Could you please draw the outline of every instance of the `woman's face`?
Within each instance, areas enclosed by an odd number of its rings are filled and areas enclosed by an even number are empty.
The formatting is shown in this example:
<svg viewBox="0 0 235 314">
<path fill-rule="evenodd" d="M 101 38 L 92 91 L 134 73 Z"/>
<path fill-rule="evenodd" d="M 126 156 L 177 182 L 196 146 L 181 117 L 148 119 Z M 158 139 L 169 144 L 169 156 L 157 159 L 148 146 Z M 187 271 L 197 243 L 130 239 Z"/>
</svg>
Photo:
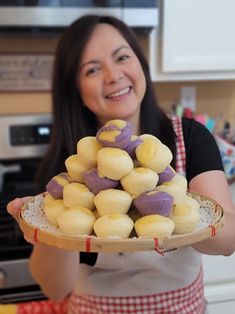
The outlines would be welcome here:
<svg viewBox="0 0 235 314">
<path fill-rule="evenodd" d="M 126 41 L 118 31 L 113 26 L 106 24 L 98 24 L 94 30 L 91 37 L 84 50 L 78 74 L 78 86 L 84 103 L 98 118 L 101 123 L 105 123 L 109 120 L 116 118 L 134 121 L 138 121 L 140 112 L 140 105 L 145 93 L 146 87 L 146 80 L 140 63 L 134 52 Z"/>
</svg>

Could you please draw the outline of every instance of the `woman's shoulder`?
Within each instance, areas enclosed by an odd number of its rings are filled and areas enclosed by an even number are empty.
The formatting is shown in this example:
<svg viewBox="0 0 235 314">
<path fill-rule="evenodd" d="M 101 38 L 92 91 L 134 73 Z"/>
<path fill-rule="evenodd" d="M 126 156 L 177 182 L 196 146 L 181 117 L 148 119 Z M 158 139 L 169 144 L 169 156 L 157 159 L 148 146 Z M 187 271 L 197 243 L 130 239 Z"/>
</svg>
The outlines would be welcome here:
<svg viewBox="0 0 235 314">
<path fill-rule="evenodd" d="M 182 121 L 183 131 L 186 132 L 203 132 L 210 133 L 208 129 L 201 123 L 192 118 L 190 118 L 182 117 Z"/>
<path fill-rule="evenodd" d="M 193 119 L 182 118 L 182 124 L 184 140 L 186 154 L 187 174 L 189 180 L 199 173 L 211 170 L 223 170 L 222 162 L 219 150 L 213 135 L 205 126 Z"/>
<path fill-rule="evenodd" d="M 194 119 L 187 118 L 183 117 L 182 120 L 182 126 L 185 143 L 185 144 L 189 145 L 188 144 L 196 143 L 193 141 L 200 142 L 200 140 L 203 140 L 203 142 L 207 141 L 211 142 L 215 142 L 214 137 L 210 131 L 202 124 Z"/>
</svg>

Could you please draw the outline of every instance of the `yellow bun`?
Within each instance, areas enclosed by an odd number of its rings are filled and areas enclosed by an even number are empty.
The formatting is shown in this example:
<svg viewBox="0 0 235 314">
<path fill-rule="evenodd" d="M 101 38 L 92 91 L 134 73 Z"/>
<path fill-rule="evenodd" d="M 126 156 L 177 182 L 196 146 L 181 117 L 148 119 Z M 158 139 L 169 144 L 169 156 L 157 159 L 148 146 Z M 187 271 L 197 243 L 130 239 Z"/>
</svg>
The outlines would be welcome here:
<svg viewBox="0 0 235 314">
<path fill-rule="evenodd" d="M 186 189 L 187 189 L 187 179 L 183 176 L 176 173 L 176 175 L 172 178 L 171 183 L 174 184 L 179 185 Z"/>
<path fill-rule="evenodd" d="M 119 180 L 133 169 L 133 162 L 131 158 L 127 152 L 121 149 L 117 148 L 106 147 L 99 150 L 97 156 L 98 172 L 99 170 L 100 174 L 111 179 L 115 180 Z"/>
<path fill-rule="evenodd" d="M 145 167 L 149 168 L 158 173 L 162 173 L 165 169 L 170 163 L 173 157 L 173 156 L 169 148 L 158 140 L 155 139 L 150 137 L 147 137 L 142 143 L 137 146 L 136 151 L 135 149 L 137 159 L 143 167 Z"/>
<path fill-rule="evenodd" d="M 100 143 L 96 140 L 96 137 L 92 136 L 87 136 L 78 141 L 77 145 L 77 149 L 78 157 L 79 155 L 81 161 L 86 167 L 91 168 L 96 166 L 97 164 L 97 153 L 102 147 Z"/>
<path fill-rule="evenodd" d="M 47 204 L 48 204 L 55 200 L 55 198 L 53 198 L 53 196 L 49 193 L 47 192 L 44 197 L 44 205 Z"/>
<path fill-rule="evenodd" d="M 187 195 L 186 196 L 184 200 L 184 202 L 190 206 L 191 208 L 195 208 L 195 209 L 199 210 L 200 206 L 199 202 L 194 199 L 194 198 Z"/>
<path fill-rule="evenodd" d="M 122 128 L 126 127 L 127 123 L 125 120 L 118 119 L 114 119 L 109 121 L 104 125 L 107 126 L 111 126 L 113 125 L 120 129 L 124 129 Z"/>
<path fill-rule="evenodd" d="M 43 209 L 45 213 L 45 215 L 47 219 L 52 225 L 57 226 L 58 226 L 57 219 L 60 214 L 65 210 L 65 205 L 64 207 L 63 200 L 61 199 L 58 199 L 50 201 L 48 204 L 43 203 L 45 204 L 44 205 Z"/>
<path fill-rule="evenodd" d="M 161 215 L 154 214 L 152 215 L 147 215 L 137 220 L 134 225 L 137 235 L 141 237 L 146 237 L 155 238 L 153 237 L 162 238 L 171 236 L 175 226 L 174 222 L 169 218 Z"/>
<path fill-rule="evenodd" d="M 94 196 L 95 196 L 84 184 L 75 182 L 76 183 L 72 183 L 68 184 L 64 187 L 63 194 L 63 198 L 64 204 L 66 207 L 70 207 L 75 205 L 85 207 L 90 209 L 94 209 Z"/>
<path fill-rule="evenodd" d="M 82 163 L 80 156 L 77 155 L 79 154 L 75 154 L 68 157 L 65 161 L 65 165 L 68 173 L 70 177 L 76 181 L 83 183 L 84 182 L 83 175 L 89 168 Z"/>
<path fill-rule="evenodd" d="M 132 201 L 132 197 L 126 192 L 122 190 L 114 189 L 107 189 L 99 192 L 94 198 L 94 203 L 99 215 L 101 216 L 104 215 L 114 213 L 126 214 L 128 211 L 131 205 Z"/>
<path fill-rule="evenodd" d="M 135 168 L 129 173 L 121 179 L 121 183 L 125 191 L 129 193 L 131 195 L 136 197 L 137 196 L 147 191 L 149 191 L 154 190 L 157 184 L 159 177 L 157 173 L 148 168 L 140 167 L 136 167 L 138 168 Z"/>
<path fill-rule="evenodd" d="M 95 217 L 92 212 L 88 209 L 83 207 L 78 206 L 74 206 L 69 208 L 68 208 L 61 213 L 58 217 L 57 219 L 59 227 L 63 234 L 70 236 L 85 235 L 89 235 L 92 233 L 93 229 L 93 225 L 95 221 Z"/>
<path fill-rule="evenodd" d="M 116 214 L 112 213 L 114 214 L 105 215 L 98 218 L 95 222 L 93 227 L 94 227 L 95 234 L 100 238 L 128 238 L 133 228 L 134 223 L 130 217 L 128 215 L 124 214 Z"/>
<path fill-rule="evenodd" d="M 183 202 L 186 196 L 187 191 L 187 187 L 183 186 L 184 185 L 179 185 L 172 183 L 172 181 L 168 182 L 165 182 L 157 187 L 156 189 L 157 191 L 161 191 L 165 192 L 169 194 L 174 198 L 173 203 L 174 204 L 181 202 Z"/>
<path fill-rule="evenodd" d="M 161 143 L 161 142 L 158 138 L 153 135 L 149 134 L 142 134 L 139 136 L 142 140 L 146 141 L 144 140 L 150 139 L 154 140 L 159 143 Z"/>
<path fill-rule="evenodd" d="M 175 225 L 174 233 L 177 234 L 181 234 L 190 233 L 194 231 L 199 221 L 200 216 L 199 215 L 199 211 L 196 207 L 191 207 L 189 203 L 179 203 L 174 206 L 174 207 L 169 217 L 174 221 Z"/>
</svg>

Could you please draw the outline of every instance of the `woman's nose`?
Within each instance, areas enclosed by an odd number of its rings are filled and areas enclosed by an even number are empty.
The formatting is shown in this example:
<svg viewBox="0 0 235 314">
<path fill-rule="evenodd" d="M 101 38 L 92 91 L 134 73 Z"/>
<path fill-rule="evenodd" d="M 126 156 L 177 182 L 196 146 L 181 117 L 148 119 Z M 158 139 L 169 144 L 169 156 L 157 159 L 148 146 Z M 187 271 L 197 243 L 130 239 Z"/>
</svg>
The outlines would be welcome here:
<svg viewBox="0 0 235 314">
<path fill-rule="evenodd" d="M 110 84 L 115 83 L 120 80 L 123 76 L 122 70 L 121 70 L 120 66 L 116 64 L 112 64 L 112 65 L 107 66 L 105 70 L 105 75 L 104 79 L 106 84 Z"/>
</svg>

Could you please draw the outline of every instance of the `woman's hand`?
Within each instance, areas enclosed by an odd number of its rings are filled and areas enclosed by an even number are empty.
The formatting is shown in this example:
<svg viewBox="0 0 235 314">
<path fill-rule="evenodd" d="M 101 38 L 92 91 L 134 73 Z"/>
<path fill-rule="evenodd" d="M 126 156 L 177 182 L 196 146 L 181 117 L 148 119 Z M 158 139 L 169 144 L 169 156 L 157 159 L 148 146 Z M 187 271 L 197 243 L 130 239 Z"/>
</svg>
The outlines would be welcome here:
<svg viewBox="0 0 235 314">
<path fill-rule="evenodd" d="M 214 255 L 223 255 L 228 256 L 232 254 L 235 250 L 235 207 L 233 204 L 230 192 L 228 186 L 226 178 L 223 172 L 218 170 L 213 170 L 198 175 L 191 180 L 189 184 L 190 190 L 199 194 L 204 195 L 210 197 L 216 201 L 222 206 L 224 213 L 224 227 L 219 231 L 217 235 L 201 242 L 193 244 L 193 248 L 205 254 Z"/>
<path fill-rule="evenodd" d="M 21 207 L 32 197 L 28 196 L 27 197 L 19 198 L 17 198 L 13 200 L 7 204 L 7 210 L 10 215 L 15 219 L 18 220 L 19 216 L 19 212 Z M 30 243 L 33 244 L 35 243 L 34 239 L 29 237 L 25 235 L 24 236 L 25 240 Z"/>
</svg>

